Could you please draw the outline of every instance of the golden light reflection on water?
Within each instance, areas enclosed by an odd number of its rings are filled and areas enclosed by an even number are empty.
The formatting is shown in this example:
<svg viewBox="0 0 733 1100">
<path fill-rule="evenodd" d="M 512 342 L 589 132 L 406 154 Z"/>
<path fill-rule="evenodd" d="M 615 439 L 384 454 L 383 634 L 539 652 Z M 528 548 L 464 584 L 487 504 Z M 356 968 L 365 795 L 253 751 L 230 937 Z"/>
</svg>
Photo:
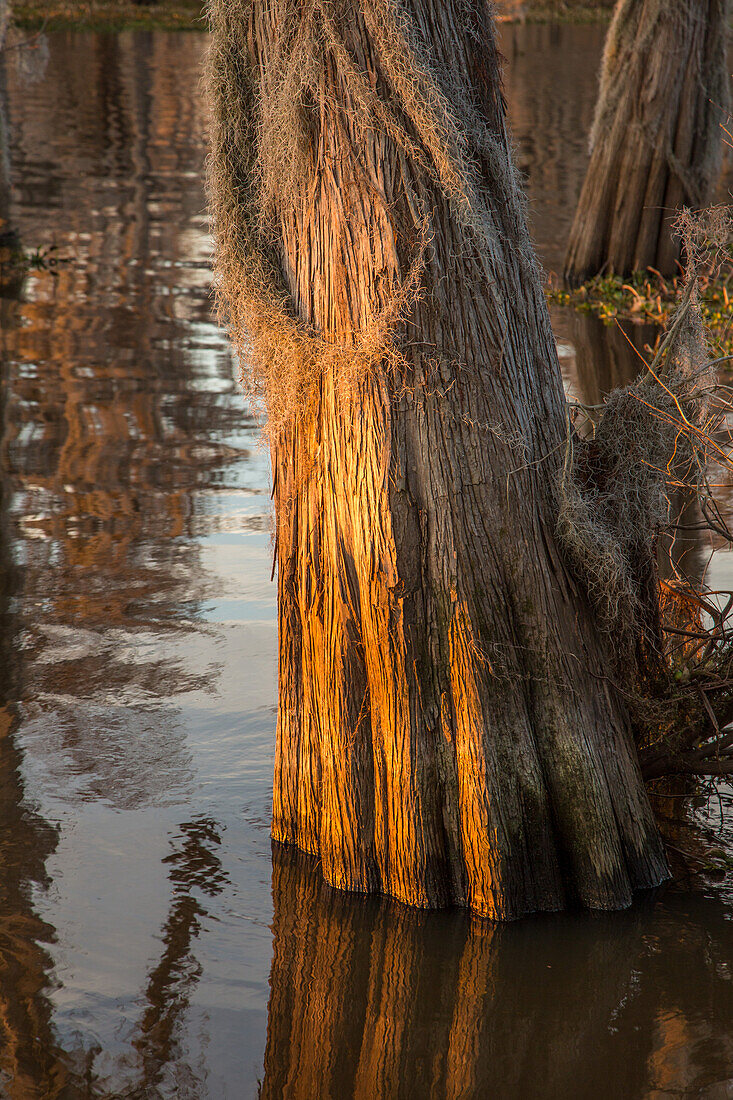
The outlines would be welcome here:
<svg viewBox="0 0 733 1100">
<path fill-rule="evenodd" d="M 573 919 L 562 916 L 501 927 L 456 913 L 442 915 L 411 910 L 385 899 L 351 898 L 325 887 L 314 860 L 277 849 L 273 857 L 274 947 L 263 1099 L 319 1100 L 432 1097 L 436 1100 L 541 1096 L 549 1100 L 689 1095 L 732 1077 L 733 1037 L 726 1023 L 733 1019 L 730 910 L 720 904 L 690 909 L 671 898 L 665 907 L 643 899 L 627 913 Z"/>
<path fill-rule="evenodd" d="M 233 524 L 210 503 L 214 492 L 230 500 L 242 492 L 243 435 L 257 436 L 235 387 L 227 347 L 211 318 L 208 238 L 202 189 L 205 118 L 196 83 L 204 41 L 200 36 L 59 36 L 51 40 L 43 69 L 31 76 L 11 59 L 3 102 L 4 176 L 0 182 L 1 214 L 25 250 L 51 258 L 3 289 L 0 344 L 3 379 L 0 438 L 2 559 L 3 726 L 1 735 L 3 889 L 0 917 L 0 1092 L 14 1097 L 202 1095 L 201 1073 L 189 1048 L 178 1036 L 201 971 L 194 946 L 210 916 L 206 899 L 220 896 L 228 878 L 216 854 L 223 830 L 211 816 L 185 806 L 196 777 L 178 702 L 213 695 L 217 666 L 196 660 L 217 644 L 199 620 L 212 592 L 199 537 Z M 132 890 L 130 919 L 147 925 L 139 996 L 125 1006 L 113 989 L 97 1020 L 73 1009 L 53 1019 L 78 980 L 68 969 L 69 993 L 55 970 L 66 951 L 83 972 L 85 955 L 106 954 L 108 947 L 75 943 L 73 928 L 56 928 L 39 913 L 54 914 L 52 892 L 65 886 L 48 872 L 51 864 L 74 876 L 66 835 L 74 829 L 88 857 L 100 859 L 83 826 L 86 805 L 139 816 L 149 807 L 173 807 L 159 816 L 156 872 L 145 848 L 145 820 L 133 829 L 141 848 L 120 853 L 122 878 L 152 877 L 158 897 L 148 900 Z M 117 1042 L 102 1019 L 121 1010 L 128 1019 Z M 60 815 L 60 826 L 49 824 L 32 806 L 38 800 Z M 67 898 L 72 910 L 100 904 L 93 895 Z M 265 523 L 259 501 L 247 526 L 258 533 Z M 267 483 L 258 468 L 251 492 L 266 498 Z M 118 951 L 135 953 L 122 923 Z"/>
</svg>

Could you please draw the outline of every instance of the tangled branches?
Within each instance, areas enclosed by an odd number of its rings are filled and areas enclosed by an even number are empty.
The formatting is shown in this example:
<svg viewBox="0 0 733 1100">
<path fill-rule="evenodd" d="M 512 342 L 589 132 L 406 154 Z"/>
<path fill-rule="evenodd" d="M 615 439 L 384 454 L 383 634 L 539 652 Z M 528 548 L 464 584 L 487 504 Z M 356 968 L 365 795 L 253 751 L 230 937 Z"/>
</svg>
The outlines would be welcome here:
<svg viewBox="0 0 733 1100">
<path fill-rule="evenodd" d="M 698 304 L 698 273 L 728 243 L 732 226 L 726 211 L 714 209 L 696 217 L 685 211 L 676 222 L 687 260 L 685 282 L 679 306 L 662 341 L 634 383 L 611 393 L 600 409 L 572 404 L 565 462 L 559 484 L 558 534 L 577 575 L 583 580 L 603 626 L 611 636 L 618 665 L 637 673 L 625 690 L 634 711 L 643 773 L 648 780 L 671 774 L 733 775 L 733 733 L 727 727 L 733 720 L 733 595 L 704 593 L 676 571 L 673 583 L 659 582 L 657 568 L 660 531 L 677 526 L 671 499 L 683 494 L 696 500 L 703 518 L 698 528 L 733 542 L 710 488 L 709 471 L 713 466 L 733 470 L 729 439 L 723 430 L 726 407 L 717 379 L 720 360 L 711 359 Z M 590 427 L 589 435 L 582 434 L 582 420 Z"/>
</svg>

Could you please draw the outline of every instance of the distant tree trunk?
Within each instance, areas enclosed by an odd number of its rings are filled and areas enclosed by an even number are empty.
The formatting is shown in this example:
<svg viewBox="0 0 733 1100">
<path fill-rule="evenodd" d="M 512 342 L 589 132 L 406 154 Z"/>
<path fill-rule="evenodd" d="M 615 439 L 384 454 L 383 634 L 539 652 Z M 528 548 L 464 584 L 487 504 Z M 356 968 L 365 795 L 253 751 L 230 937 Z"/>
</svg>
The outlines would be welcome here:
<svg viewBox="0 0 733 1100">
<path fill-rule="evenodd" d="M 292 314 L 330 350 L 291 416 L 272 425 L 280 638 L 278 720 L 272 836 L 319 856 L 327 882 L 345 889 L 385 893 L 417 906 L 463 905 L 498 920 L 578 904 L 598 909 L 627 906 L 634 888 L 658 885 L 668 871 L 641 777 L 624 707 L 610 686 L 608 650 L 586 598 L 565 567 L 556 539 L 556 487 L 565 449 L 566 411 L 555 346 L 510 159 L 493 23 L 487 7 L 468 18 L 461 0 L 413 0 L 402 9 L 394 0 L 314 0 L 305 7 L 290 0 L 214 0 L 215 31 L 210 73 L 214 103 L 211 181 L 220 274 L 235 323 L 252 326 L 247 355 L 267 373 L 266 353 L 279 355 L 278 342 L 248 286 L 252 270 L 239 252 L 252 244 L 251 210 L 244 198 L 254 165 L 273 194 L 274 257 Z M 383 317 L 397 315 L 392 334 L 364 369 L 364 348 Z M 289 139 L 277 171 L 266 174 L 290 104 L 298 143 Z M 265 393 L 273 411 L 284 375 L 265 373 Z M 418 292 L 405 297 L 414 263 L 423 241 Z M 256 110 L 254 137 L 247 130 L 249 109 Z"/>
<path fill-rule="evenodd" d="M 622 275 L 651 266 L 666 275 L 676 274 L 680 243 L 673 238 L 670 224 L 681 207 L 700 208 L 710 202 L 719 171 L 723 135 L 721 129 L 729 93 L 726 51 L 728 0 L 619 0 L 606 42 L 596 113 L 591 135 L 591 157 L 571 231 L 565 263 L 565 278 L 577 283 L 604 271 Z"/>
</svg>

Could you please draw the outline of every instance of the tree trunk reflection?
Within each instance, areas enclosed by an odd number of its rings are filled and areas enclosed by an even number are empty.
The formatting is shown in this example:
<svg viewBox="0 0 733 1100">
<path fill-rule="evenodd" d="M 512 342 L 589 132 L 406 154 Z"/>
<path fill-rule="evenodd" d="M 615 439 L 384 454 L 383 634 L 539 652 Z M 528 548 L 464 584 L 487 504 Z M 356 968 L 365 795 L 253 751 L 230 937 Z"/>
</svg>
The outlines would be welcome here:
<svg viewBox="0 0 733 1100">
<path fill-rule="evenodd" d="M 680 898 L 656 907 L 653 897 L 623 915 L 542 918 L 508 926 L 473 919 L 458 911 L 435 913 L 411 910 L 389 900 L 346 896 L 324 885 L 313 858 L 273 846 L 274 947 L 262 1100 L 365 1100 L 414 1098 L 455 1099 L 541 1096 L 546 1099 L 574 1096 L 626 1097 L 648 1095 L 668 1060 L 676 1038 L 687 1036 L 681 1085 L 726 1078 L 733 1045 L 714 1038 L 714 1018 L 733 1018 L 733 990 L 725 972 L 725 945 L 730 935 L 724 906 L 706 902 L 706 926 L 690 919 L 687 943 L 678 943 Z"/>
</svg>

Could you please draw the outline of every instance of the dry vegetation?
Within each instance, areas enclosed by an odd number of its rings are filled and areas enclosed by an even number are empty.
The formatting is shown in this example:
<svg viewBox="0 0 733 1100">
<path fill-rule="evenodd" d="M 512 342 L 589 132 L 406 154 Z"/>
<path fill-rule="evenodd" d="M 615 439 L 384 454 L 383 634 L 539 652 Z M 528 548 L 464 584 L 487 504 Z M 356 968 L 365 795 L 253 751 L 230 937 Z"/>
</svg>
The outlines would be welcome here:
<svg viewBox="0 0 733 1100">
<path fill-rule="evenodd" d="M 600 408 L 571 403 L 569 416 L 580 431 L 570 432 L 559 498 L 559 535 L 598 609 L 600 620 L 612 636 L 619 669 L 637 666 L 636 684 L 622 688 L 635 716 L 643 773 L 648 781 L 672 775 L 733 775 L 733 733 L 727 727 L 733 719 L 733 593 L 708 592 L 702 582 L 697 587 L 672 567 L 673 580 L 657 586 L 656 558 L 659 533 L 665 530 L 674 536 L 680 521 L 673 499 L 695 499 L 700 517 L 696 529 L 730 545 L 733 539 L 715 501 L 710 475 L 731 471 L 731 436 L 725 420 L 730 408 L 730 389 L 718 382 L 721 357 L 712 353 L 700 297 L 701 284 L 717 279 L 721 262 L 727 264 L 732 225 L 726 212 L 718 207 L 696 217 L 684 212 L 677 224 L 685 245 L 688 266 L 677 289 L 676 308 L 666 329 L 634 384 L 613 392 Z"/>
</svg>

